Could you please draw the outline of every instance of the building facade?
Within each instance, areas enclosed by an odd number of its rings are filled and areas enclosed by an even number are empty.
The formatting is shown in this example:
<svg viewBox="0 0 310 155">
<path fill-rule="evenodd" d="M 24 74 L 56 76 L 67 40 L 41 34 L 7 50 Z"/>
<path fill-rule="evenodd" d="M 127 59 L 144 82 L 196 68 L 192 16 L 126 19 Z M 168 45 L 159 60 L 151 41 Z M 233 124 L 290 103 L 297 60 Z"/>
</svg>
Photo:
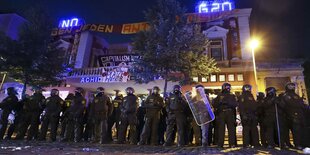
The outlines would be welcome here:
<svg viewBox="0 0 310 155">
<path fill-rule="evenodd" d="M 287 82 L 293 82 L 297 84 L 297 93 L 302 96 L 307 100 L 305 83 L 303 75 L 302 60 L 295 60 L 256 62 L 257 79 L 257 83 L 255 82 L 253 62 L 251 50 L 248 45 L 251 36 L 249 23 L 252 9 L 234 9 L 234 4 L 225 2 L 221 3 L 215 8 L 209 4 L 202 2 L 197 5 L 197 12 L 188 14 L 190 20 L 194 20 L 202 26 L 202 33 L 208 37 L 209 41 L 205 48 L 204 54 L 215 59 L 221 72 L 212 74 L 208 77 L 193 77 L 193 80 L 203 84 L 210 94 L 211 97 L 215 97 L 217 92 L 219 92 L 223 83 L 228 81 L 232 86 L 232 91 L 237 95 L 241 93 L 242 86 L 245 84 L 252 84 L 254 93 L 260 92 L 264 92 L 265 88 L 271 86 L 275 86 L 280 92 L 284 92 L 284 87 Z M 70 22 L 60 24 L 61 27 L 52 33 L 62 42 L 61 47 L 65 50 L 68 63 L 74 63 L 74 68 L 72 72 L 68 73 L 64 84 L 59 87 L 63 96 L 71 92 L 77 87 L 81 87 L 88 91 L 90 96 L 95 89 L 100 86 L 105 88 L 107 93 L 113 95 L 115 90 L 120 90 L 122 94 L 128 86 L 135 88 L 137 94 L 148 94 L 150 89 L 154 86 L 158 86 L 163 90 L 164 84 L 164 80 L 157 76 L 155 81 L 145 84 L 136 84 L 128 71 L 132 63 L 139 57 L 133 53 L 131 43 L 111 44 L 103 37 L 98 33 L 114 31 L 114 26 L 83 24 L 79 31 L 73 31 L 68 29 Z M 136 23 L 129 26 L 125 23 L 119 32 L 125 32 L 124 30 L 132 32 L 146 28 L 142 23 Z M 10 30 L 6 28 L 10 22 L 1 22 L 8 19 L 7 15 L 0 15 L 0 29 L 8 35 L 12 34 Z M 193 85 L 183 86 L 183 91 L 188 91 L 194 89 Z M 168 91 L 170 91 L 177 82 L 168 82 Z M 71 24 L 78 26 L 77 19 L 72 19 Z M 99 31 L 99 28 L 106 31 Z M 16 35 L 11 35 L 16 38 Z"/>
</svg>

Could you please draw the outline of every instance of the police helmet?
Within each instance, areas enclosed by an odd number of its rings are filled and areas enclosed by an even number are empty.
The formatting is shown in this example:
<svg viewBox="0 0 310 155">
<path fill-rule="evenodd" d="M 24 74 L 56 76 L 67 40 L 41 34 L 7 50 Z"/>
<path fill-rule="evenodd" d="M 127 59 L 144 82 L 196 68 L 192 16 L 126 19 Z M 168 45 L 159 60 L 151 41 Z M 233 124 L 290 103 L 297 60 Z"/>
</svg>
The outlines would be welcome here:
<svg viewBox="0 0 310 155">
<path fill-rule="evenodd" d="M 227 83 L 223 83 L 222 88 L 222 90 L 230 91 L 231 89 L 231 84 Z"/>
<path fill-rule="evenodd" d="M 55 96 L 59 95 L 59 90 L 57 89 L 52 89 L 51 92 L 51 96 Z"/>
<path fill-rule="evenodd" d="M 296 87 L 295 83 L 290 82 L 286 84 L 285 89 L 287 91 L 295 91 Z"/>
<path fill-rule="evenodd" d="M 242 90 L 244 92 L 251 92 L 252 88 L 252 86 L 248 84 L 244 84 L 246 85 L 243 85 Z"/>
<path fill-rule="evenodd" d="M 105 89 L 103 87 L 99 87 L 96 89 L 97 93 L 104 93 Z"/>
<path fill-rule="evenodd" d="M 261 99 L 265 97 L 265 93 L 261 92 L 258 92 L 257 97 L 257 98 Z"/>
<path fill-rule="evenodd" d="M 126 91 L 127 94 L 133 94 L 134 93 L 134 89 L 131 87 L 127 87 L 125 91 Z"/>
<path fill-rule="evenodd" d="M 267 89 L 266 87 L 266 92 L 267 96 L 272 96 L 276 95 L 276 89 L 273 87 L 268 87 Z"/>
<path fill-rule="evenodd" d="M 84 93 L 84 89 L 80 87 L 77 87 L 75 90 L 76 93 L 83 94 Z"/>
<path fill-rule="evenodd" d="M 198 85 L 196 85 L 195 88 L 204 88 L 204 86 L 200 84 Z"/>
<path fill-rule="evenodd" d="M 32 89 L 33 92 L 36 93 L 42 93 L 43 89 L 39 86 L 33 86 Z"/>
<path fill-rule="evenodd" d="M 12 94 L 16 95 L 17 93 L 14 87 L 10 87 L 8 88 L 7 89 L 7 94 L 10 94 L 8 95 Z"/>
<path fill-rule="evenodd" d="M 158 86 L 154 86 L 152 91 L 154 92 L 152 93 L 158 94 L 160 92 L 160 88 Z"/>
<path fill-rule="evenodd" d="M 181 86 L 179 85 L 174 85 L 173 88 L 174 92 L 176 90 L 181 91 Z"/>
</svg>

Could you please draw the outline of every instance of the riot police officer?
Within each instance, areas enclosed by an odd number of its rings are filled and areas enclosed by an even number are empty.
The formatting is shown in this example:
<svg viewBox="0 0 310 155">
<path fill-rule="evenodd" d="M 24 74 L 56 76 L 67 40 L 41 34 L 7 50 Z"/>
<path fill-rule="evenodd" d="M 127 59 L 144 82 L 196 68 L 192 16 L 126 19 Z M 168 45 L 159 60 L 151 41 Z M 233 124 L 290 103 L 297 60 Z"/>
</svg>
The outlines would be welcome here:
<svg viewBox="0 0 310 155">
<path fill-rule="evenodd" d="M 274 135 L 276 128 L 276 116 L 275 103 L 276 105 L 279 101 L 279 100 L 276 95 L 276 89 L 273 87 L 268 87 L 266 90 L 266 96 L 264 100 L 263 111 L 264 109 L 264 120 L 263 120 L 266 131 L 265 136 L 266 134 L 267 147 L 270 148 L 274 148 L 275 146 L 274 137 L 276 136 Z"/>
<path fill-rule="evenodd" d="M 285 87 L 286 90 L 284 94 L 283 93 L 282 101 L 283 105 L 285 108 L 285 112 L 287 113 L 288 121 L 289 128 L 291 129 L 293 136 L 294 144 L 297 149 L 302 149 L 301 143 L 302 139 L 302 129 L 304 126 L 305 119 L 304 116 L 304 111 L 306 108 L 305 104 L 304 104 L 303 100 L 300 96 L 295 93 L 295 87 L 296 87 L 294 83 L 288 83 Z"/>
<path fill-rule="evenodd" d="M 252 90 L 252 86 L 247 84 L 242 87 L 242 93 L 238 98 L 239 106 L 238 106 L 241 118 L 241 121 L 243 128 L 242 132 L 243 136 L 243 146 L 246 147 L 250 147 L 251 141 L 249 140 L 252 140 L 252 145 L 255 147 L 259 146 L 258 131 L 257 127 L 258 123 L 257 118 L 257 111 L 258 105 L 255 100 L 251 92 Z"/>
<path fill-rule="evenodd" d="M 124 99 L 123 103 L 120 108 L 121 109 L 121 113 L 120 129 L 118 135 L 118 143 L 122 144 L 125 142 L 127 129 L 127 128 L 129 124 L 130 129 L 129 131 L 130 139 L 129 137 L 130 144 L 136 144 L 137 142 L 136 130 L 137 120 L 137 116 L 136 116 L 138 105 L 138 98 L 135 94 L 134 96 L 134 90 L 132 87 L 128 87 L 125 91 L 126 91 L 127 95 Z"/>
<path fill-rule="evenodd" d="M 56 141 L 57 131 L 58 124 L 59 122 L 59 118 L 63 101 L 59 96 L 59 90 L 57 89 L 52 89 L 51 92 L 51 96 L 47 98 L 45 102 L 45 106 L 46 106 L 43 112 L 44 113 L 43 120 L 40 132 L 39 140 L 45 140 L 47 132 L 49 126 L 50 124 L 51 129 L 51 133 L 50 135 L 51 141 Z"/>
<path fill-rule="evenodd" d="M 45 101 L 45 98 L 42 93 L 42 89 L 39 87 L 35 87 L 34 90 L 34 94 L 27 99 L 27 97 L 24 101 L 23 112 L 22 118 L 23 116 L 23 120 L 20 125 L 20 128 L 16 136 L 16 139 L 23 139 L 25 134 L 26 133 L 27 131 L 27 141 L 28 140 L 36 139 L 38 134 L 39 126 L 39 121 L 40 115 L 43 110 L 43 105 Z M 28 127 L 29 127 L 30 124 L 30 126 L 29 130 Z M 27 128 L 28 130 L 28 133 L 27 130 Z"/>
<path fill-rule="evenodd" d="M 229 141 L 229 146 L 233 148 L 234 146 L 235 148 L 236 140 L 236 127 L 235 125 L 236 121 L 235 110 L 237 105 L 236 96 L 230 92 L 231 90 L 231 85 L 228 83 L 224 83 L 222 86 L 222 92 L 218 94 L 218 96 L 213 100 L 214 102 L 214 106 L 212 106 L 216 109 L 217 113 L 216 124 L 218 131 L 218 140 L 217 144 L 219 147 L 223 147 L 224 143 L 225 131 L 225 125 L 227 125 Z"/>
<path fill-rule="evenodd" d="M 189 140 L 189 144 L 191 144 L 193 140 L 192 140 L 194 136 L 195 138 L 195 146 L 197 146 L 201 145 L 202 137 L 202 136 L 207 139 L 203 139 L 204 141 L 204 145 L 202 146 L 207 146 L 207 140 L 209 124 L 208 123 L 206 124 L 201 125 L 201 128 L 200 127 L 195 120 L 193 115 L 197 115 L 194 109 L 201 109 L 198 107 L 205 107 L 205 105 L 203 102 L 199 101 L 200 99 L 200 95 L 197 95 L 192 99 L 193 101 L 193 105 L 190 106 L 195 107 L 197 108 L 192 109 L 194 113 L 192 113 L 192 112 L 188 114 L 188 119 L 189 121 L 187 125 L 188 126 L 190 127 L 188 133 L 189 131 L 190 137 L 188 138 Z M 196 88 L 201 88 L 200 87 L 204 89 L 204 86 L 202 85 L 197 85 Z M 199 93 L 196 89 L 196 94 L 200 94 Z M 202 132 L 202 127 L 204 130 L 203 135 Z M 200 122 L 200 119 L 201 118 L 198 118 L 199 120 L 196 121 Z M 204 119 L 203 117 L 202 119 Z"/>
<path fill-rule="evenodd" d="M 265 95 L 263 92 L 259 92 L 257 96 L 257 101 L 256 101 L 258 106 L 257 111 L 257 116 L 260 129 L 259 133 L 260 137 L 261 143 L 264 147 L 267 147 L 266 137 L 265 135 L 266 131 L 264 130 L 266 130 L 263 122 L 264 118 L 264 106 L 263 108 Z"/>
<path fill-rule="evenodd" d="M 72 102 L 68 109 L 66 110 L 65 115 L 67 118 L 67 123 L 65 131 L 65 138 L 61 141 L 70 141 L 74 140 L 74 142 L 80 142 L 82 138 L 83 126 L 83 117 L 85 109 L 86 104 L 86 100 L 83 96 L 84 92 L 84 89 L 79 87 L 77 88 L 76 88 L 74 97 L 73 98 Z"/>
<path fill-rule="evenodd" d="M 11 115 L 12 114 L 14 114 L 14 121 L 10 125 L 7 131 L 7 137 L 6 135 L 5 139 L 10 140 L 14 132 L 18 131 L 16 130 L 21 121 L 23 112 L 23 105 L 25 102 L 23 101 L 27 100 L 27 99 L 26 95 L 25 95 L 22 100 L 17 102 L 13 107 Z"/>
<path fill-rule="evenodd" d="M 120 116 L 121 114 L 120 105 L 122 104 L 123 100 L 123 95 L 121 94 L 119 94 L 119 90 L 114 90 L 116 91 L 116 95 L 113 101 L 112 100 L 113 110 L 112 114 L 108 119 L 108 126 L 107 135 L 108 141 L 112 141 L 113 140 L 112 137 L 112 128 L 115 123 L 116 131 L 116 135 L 118 135 L 119 127 Z"/>
<path fill-rule="evenodd" d="M 104 94 L 104 88 L 102 87 L 98 87 L 96 96 L 95 96 L 93 101 L 90 106 L 90 116 L 93 121 L 94 129 L 94 141 L 92 142 L 97 142 L 100 140 L 101 145 L 102 144 L 107 143 L 107 121 L 108 117 L 112 114 L 113 106 L 108 96 Z"/>
<path fill-rule="evenodd" d="M 173 88 L 173 92 L 171 92 L 167 100 L 166 109 L 166 110 L 168 114 L 167 122 L 166 141 L 163 146 L 170 146 L 173 144 L 174 140 L 174 133 L 175 125 L 177 126 L 177 130 L 178 136 L 177 134 L 178 144 L 176 144 L 180 147 L 185 145 L 185 136 L 186 124 L 187 120 L 186 119 L 187 115 L 185 114 L 189 111 L 188 108 L 189 108 L 181 92 L 181 86 L 177 85 L 176 84 Z"/>
<path fill-rule="evenodd" d="M 69 109 L 72 104 L 74 99 L 74 95 L 73 93 L 69 93 L 65 99 L 64 103 L 62 107 L 62 111 L 61 122 L 60 120 L 61 124 L 61 130 L 60 137 L 63 139 L 65 135 L 67 124 L 71 122 L 69 122 L 68 112 L 67 110 Z M 73 133 L 72 134 L 73 136 Z"/>
<path fill-rule="evenodd" d="M 0 135 L 0 140 L 2 140 L 6 131 L 8 123 L 8 119 L 9 115 L 18 101 L 18 98 L 16 97 L 17 93 L 14 88 L 15 87 L 10 87 L 8 88 L 7 89 L 7 94 L 8 96 L 0 103 L 0 107 L 2 110 L 2 114 L 0 120 L 1 118 Z"/>
<path fill-rule="evenodd" d="M 143 106 L 145 107 L 146 111 L 145 118 L 145 122 L 142 133 L 141 134 L 140 143 L 139 141 L 138 145 L 143 145 L 147 143 L 149 138 L 151 139 L 150 142 L 151 145 L 158 145 L 158 128 L 160 117 L 160 112 L 164 105 L 163 98 L 159 95 L 160 90 L 158 86 L 154 86 L 156 87 L 153 87 L 152 93 L 150 96 L 149 95 L 145 101 Z"/>
</svg>

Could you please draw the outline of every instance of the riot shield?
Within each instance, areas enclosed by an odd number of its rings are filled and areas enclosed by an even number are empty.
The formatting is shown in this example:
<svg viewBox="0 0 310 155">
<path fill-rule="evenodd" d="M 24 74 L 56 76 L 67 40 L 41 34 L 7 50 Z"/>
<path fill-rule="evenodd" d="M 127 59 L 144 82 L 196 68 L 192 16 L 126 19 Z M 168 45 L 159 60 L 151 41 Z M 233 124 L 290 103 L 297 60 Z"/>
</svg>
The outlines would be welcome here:
<svg viewBox="0 0 310 155">
<path fill-rule="evenodd" d="M 187 92 L 185 93 L 185 97 L 191 110 L 195 120 L 198 125 L 200 126 L 204 124 L 208 123 L 214 120 L 215 118 L 214 111 L 213 113 L 212 107 L 205 93 L 204 88 L 196 88 L 196 92 L 192 93 L 193 92 Z"/>
</svg>

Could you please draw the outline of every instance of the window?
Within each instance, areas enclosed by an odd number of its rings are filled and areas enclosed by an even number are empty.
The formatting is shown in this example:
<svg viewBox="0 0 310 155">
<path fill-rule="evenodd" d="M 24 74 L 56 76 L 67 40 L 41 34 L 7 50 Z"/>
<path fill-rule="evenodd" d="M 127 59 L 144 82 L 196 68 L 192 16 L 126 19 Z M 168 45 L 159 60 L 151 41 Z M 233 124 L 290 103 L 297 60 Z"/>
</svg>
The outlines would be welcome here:
<svg viewBox="0 0 310 155">
<path fill-rule="evenodd" d="M 221 74 L 220 76 L 219 74 L 219 81 L 221 82 L 225 82 L 226 81 L 226 77 L 225 74 Z"/>
<path fill-rule="evenodd" d="M 207 78 L 202 78 L 202 82 L 207 82 Z"/>
<path fill-rule="evenodd" d="M 211 57 L 218 61 L 221 61 L 222 59 L 222 55 L 221 48 L 211 48 Z"/>
<path fill-rule="evenodd" d="M 223 47 L 222 40 L 214 40 L 210 42 L 210 56 L 216 60 L 219 61 L 223 60 Z"/>
<path fill-rule="evenodd" d="M 235 77 L 234 74 L 228 74 L 228 81 L 235 81 Z"/>
<path fill-rule="evenodd" d="M 217 80 L 217 76 L 215 75 L 211 75 L 210 78 L 211 83 L 212 82 L 216 82 Z"/>
<path fill-rule="evenodd" d="M 198 82 L 198 77 L 193 77 L 193 81 Z"/>
<path fill-rule="evenodd" d="M 244 79 L 243 74 L 238 74 L 237 77 L 237 81 L 243 81 Z"/>
</svg>

